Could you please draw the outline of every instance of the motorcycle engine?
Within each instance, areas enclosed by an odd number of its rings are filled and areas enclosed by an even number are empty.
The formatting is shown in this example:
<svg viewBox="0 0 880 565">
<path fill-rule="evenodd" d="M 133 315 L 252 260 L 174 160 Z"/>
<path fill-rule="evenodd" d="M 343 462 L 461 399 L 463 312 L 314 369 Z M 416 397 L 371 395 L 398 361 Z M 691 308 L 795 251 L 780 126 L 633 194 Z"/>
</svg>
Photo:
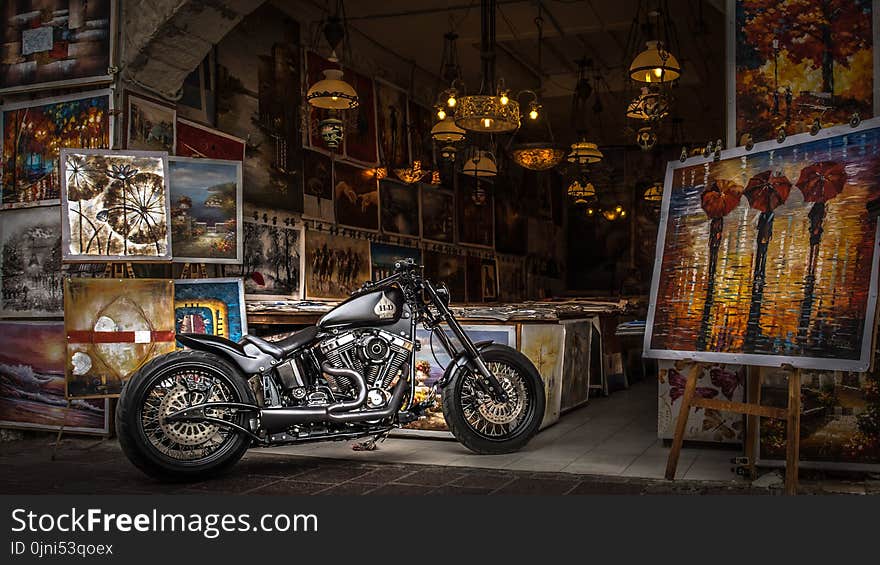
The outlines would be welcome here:
<svg viewBox="0 0 880 565">
<path fill-rule="evenodd" d="M 387 391 L 409 358 L 414 348 L 414 343 L 407 339 L 377 328 L 352 330 L 326 339 L 316 347 L 320 357 L 334 367 L 352 369 L 362 374 L 366 382 L 368 391 L 368 403 L 371 408 L 380 406 L 385 403 Z M 324 374 L 333 393 L 349 394 L 354 391 L 354 384 L 347 377 L 335 377 Z"/>
</svg>

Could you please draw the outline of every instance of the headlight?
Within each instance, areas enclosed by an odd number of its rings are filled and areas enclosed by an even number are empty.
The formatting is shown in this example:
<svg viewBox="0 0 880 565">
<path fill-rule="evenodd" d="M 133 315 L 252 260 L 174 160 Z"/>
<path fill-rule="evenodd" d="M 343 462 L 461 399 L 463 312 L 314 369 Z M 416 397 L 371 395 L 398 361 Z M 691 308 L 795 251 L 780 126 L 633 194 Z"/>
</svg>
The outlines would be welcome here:
<svg viewBox="0 0 880 565">
<path fill-rule="evenodd" d="M 437 295 L 440 300 L 444 305 L 448 306 L 450 302 L 450 294 L 448 289 L 445 283 L 441 283 L 435 290 Z"/>
</svg>

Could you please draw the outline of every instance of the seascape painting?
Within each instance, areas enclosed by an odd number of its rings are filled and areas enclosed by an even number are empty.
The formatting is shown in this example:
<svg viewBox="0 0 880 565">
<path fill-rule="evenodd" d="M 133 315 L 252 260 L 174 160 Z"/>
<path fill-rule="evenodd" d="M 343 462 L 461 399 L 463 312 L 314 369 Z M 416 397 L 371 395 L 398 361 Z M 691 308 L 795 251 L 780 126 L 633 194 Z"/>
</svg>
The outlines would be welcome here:
<svg viewBox="0 0 880 565">
<path fill-rule="evenodd" d="M 0 259 L 2 266 L 0 281 L 0 317 L 39 317 L 63 315 L 62 288 L 63 267 L 61 259 L 61 210 L 59 205 L 3 211 L 0 215 Z"/>
<path fill-rule="evenodd" d="M 210 279 L 180 279 L 174 281 L 175 332 L 182 333 L 204 334 L 219 336 L 237 342 L 247 333 L 247 328 L 243 281 L 239 278 L 214 278 Z"/>
<path fill-rule="evenodd" d="M 170 260 L 171 256 L 167 180 L 167 158 L 164 153 L 156 152 L 62 149 L 62 202 L 63 256 L 65 260 L 93 261 L 153 261 Z"/>
<path fill-rule="evenodd" d="M 166 279 L 96 279 L 72 278 L 65 280 L 64 298 L 65 308 L 64 328 L 67 340 L 65 371 L 67 384 L 66 393 L 69 398 L 99 398 L 119 395 L 123 385 L 133 372 L 154 357 L 175 350 L 174 282 Z"/>
<path fill-rule="evenodd" d="M 672 162 L 668 168 L 646 340 L 646 355 L 657 358 L 691 358 L 695 360 L 773 366 L 788 361 L 802 368 L 864 370 L 868 367 L 872 324 L 876 305 L 877 252 L 877 222 L 868 215 L 866 204 L 880 196 L 880 130 L 874 122 L 855 130 L 846 126 L 821 131 L 818 135 L 801 134 L 782 144 L 773 141 L 758 145 L 749 153 L 740 149 L 723 152 L 719 161 L 700 159 L 698 164 Z"/>
<path fill-rule="evenodd" d="M 0 332 L 3 336 L 4 346 L 0 354 L 0 427 L 37 429 L 54 431 L 63 427 L 65 432 L 97 434 L 109 434 L 109 419 L 108 400 L 71 399 L 69 403 L 65 396 L 65 343 L 64 322 L 0 322 Z"/>
<path fill-rule="evenodd" d="M 385 233 L 418 238 L 420 233 L 419 218 L 419 200 L 418 185 L 409 185 L 386 179 L 380 180 L 381 223 L 382 231 Z"/>
<path fill-rule="evenodd" d="M 421 263 L 421 251 L 416 248 L 406 247 L 375 242 L 371 242 L 370 246 L 372 266 L 372 280 L 379 280 L 393 274 L 395 263 L 402 260 L 411 259 L 419 266 Z"/>
<path fill-rule="evenodd" d="M 243 161 L 245 154 L 245 140 L 197 123 L 178 118 L 176 124 L 176 155 L 182 157 L 189 157 L 205 159 L 214 159 L 238 161 Z"/>
<path fill-rule="evenodd" d="M 255 222 L 251 220 L 243 221 L 243 259 L 241 265 L 227 265 L 224 270 L 225 275 L 243 277 L 246 296 L 254 298 L 300 299 L 302 295 L 302 268 L 304 239 L 302 226 L 293 226 L 289 219 L 284 222 L 278 223 Z"/>
<path fill-rule="evenodd" d="M 240 162 L 216 160 L 168 157 L 168 168 L 173 258 L 178 262 L 219 263 L 239 263 L 242 259 L 242 239 L 240 234 L 242 218 L 242 175 Z"/>
<path fill-rule="evenodd" d="M 433 242 L 452 244 L 455 240 L 455 196 L 453 190 L 447 190 L 437 186 L 420 183 L 421 196 L 422 238 Z"/>
<path fill-rule="evenodd" d="M 330 157 L 320 152 L 304 150 L 303 165 L 304 191 L 304 216 L 314 219 L 332 223 L 335 217 L 333 202 L 334 187 L 333 182 L 333 164 Z"/>
<path fill-rule="evenodd" d="M 874 76 L 875 62 L 875 6 L 872 0 L 727 0 L 728 20 L 728 52 L 736 56 L 728 65 L 731 107 L 728 126 L 728 148 L 743 144 L 742 137 L 749 133 L 755 142 L 776 138 L 778 127 L 785 127 L 789 134 L 808 130 L 814 119 L 819 118 L 824 126 L 847 123 L 854 112 L 859 114 L 863 120 L 875 115 L 877 95 Z"/>
<path fill-rule="evenodd" d="M 334 174 L 334 197 L 336 220 L 339 224 L 370 231 L 377 231 L 379 227 L 379 194 L 378 183 L 374 170 L 359 168 L 336 161 L 333 166 Z"/>
<path fill-rule="evenodd" d="M 0 162 L 0 195 L 2 208 L 30 206 L 59 202 L 61 185 L 59 150 L 65 147 L 88 148 L 109 148 L 111 144 L 111 113 L 109 89 L 94 92 L 2 105 L 2 158 Z"/>
<path fill-rule="evenodd" d="M 370 242 L 365 239 L 358 239 L 322 231 L 309 230 L 306 234 L 305 264 L 306 272 L 306 298 L 311 299 L 346 299 L 366 281 L 371 280 Z"/>
<path fill-rule="evenodd" d="M 173 154 L 175 149 L 176 109 L 131 94 L 127 94 L 128 111 L 127 116 L 127 150 L 163 151 Z"/>
</svg>

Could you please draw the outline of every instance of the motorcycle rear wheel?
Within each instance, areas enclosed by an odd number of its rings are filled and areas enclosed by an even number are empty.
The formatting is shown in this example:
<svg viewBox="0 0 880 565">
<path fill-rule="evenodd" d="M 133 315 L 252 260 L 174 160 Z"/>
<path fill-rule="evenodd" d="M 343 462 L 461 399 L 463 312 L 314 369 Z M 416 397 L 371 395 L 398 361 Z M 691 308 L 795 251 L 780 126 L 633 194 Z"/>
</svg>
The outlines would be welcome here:
<svg viewBox="0 0 880 565">
<path fill-rule="evenodd" d="M 521 353 L 507 346 L 495 344 L 480 350 L 483 360 L 502 385 L 509 397 L 506 403 L 496 402 L 480 391 L 476 384 L 476 377 L 470 370 L 463 368 L 454 374 L 442 391 L 442 409 L 447 425 L 457 440 L 470 450 L 480 454 L 502 454 L 516 452 L 526 445 L 537 432 L 544 415 L 545 399 L 543 382 L 534 365 Z"/>
<path fill-rule="evenodd" d="M 227 471 L 245 454 L 252 440 L 244 434 L 215 424 L 194 422 L 170 423 L 164 421 L 164 416 L 189 405 L 210 401 L 254 403 L 253 395 L 246 382 L 231 365 L 222 359 L 209 353 L 194 351 L 175 351 L 153 359 L 136 372 L 123 388 L 117 407 L 115 418 L 116 430 L 123 452 L 132 463 L 147 475 L 163 481 L 175 482 L 204 480 Z M 231 416 L 238 425 L 244 425 L 245 413 Z M 217 417 L 231 417 L 218 411 Z"/>
</svg>

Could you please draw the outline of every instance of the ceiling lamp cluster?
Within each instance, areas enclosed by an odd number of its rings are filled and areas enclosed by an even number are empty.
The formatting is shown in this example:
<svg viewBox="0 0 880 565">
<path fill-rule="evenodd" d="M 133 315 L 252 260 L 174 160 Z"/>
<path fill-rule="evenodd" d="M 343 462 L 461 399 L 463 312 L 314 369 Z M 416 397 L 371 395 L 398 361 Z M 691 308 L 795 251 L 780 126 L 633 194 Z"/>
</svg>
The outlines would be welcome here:
<svg viewBox="0 0 880 565">
<path fill-rule="evenodd" d="M 581 140 L 572 144 L 570 152 L 567 157 L 568 162 L 574 164 L 581 166 L 596 163 L 602 160 L 604 156 L 598 147 L 596 143 L 589 142 L 582 138 Z"/>
</svg>

